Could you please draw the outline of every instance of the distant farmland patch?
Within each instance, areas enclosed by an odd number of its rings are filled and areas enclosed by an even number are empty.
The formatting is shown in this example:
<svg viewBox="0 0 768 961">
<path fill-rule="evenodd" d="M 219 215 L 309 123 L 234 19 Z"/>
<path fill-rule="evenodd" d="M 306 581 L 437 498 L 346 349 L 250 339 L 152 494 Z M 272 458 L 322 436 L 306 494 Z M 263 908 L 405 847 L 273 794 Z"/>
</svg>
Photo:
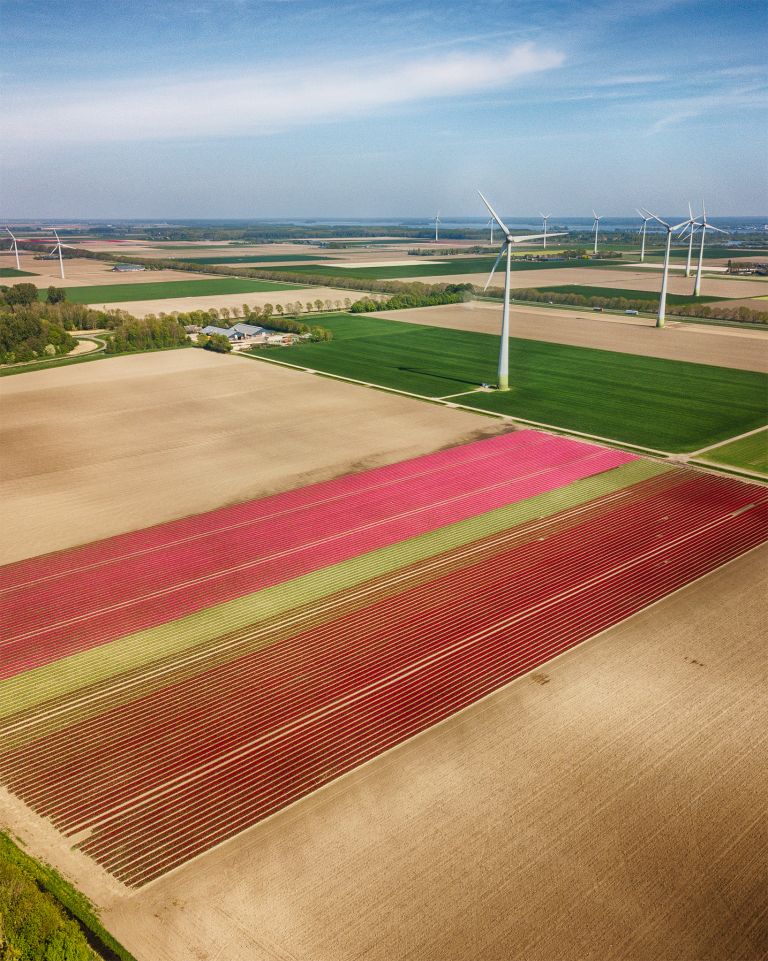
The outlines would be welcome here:
<svg viewBox="0 0 768 961">
<path fill-rule="evenodd" d="M 288 289 L 301 289 L 299 285 L 257 280 L 230 278 L 215 279 L 123 284 L 67 288 L 67 300 L 74 303 L 89 304 L 100 304 L 215 295 L 258 292 L 281 291 Z M 45 300 L 46 291 L 40 290 L 39 295 L 40 299 Z"/>
<path fill-rule="evenodd" d="M 279 358 L 320 371 L 433 397 L 461 394 L 455 402 L 546 424 L 667 451 L 684 451 L 696 449 L 764 425 L 768 376 L 753 372 L 514 338 L 510 340 L 510 381 L 514 388 L 507 393 L 477 391 L 483 383 L 495 384 L 499 339 L 494 335 L 415 325 L 365 315 L 326 315 L 319 322 L 333 331 L 334 339 L 329 343 L 296 345 Z"/>
<path fill-rule="evenodd" d="M 219 265 L 240 263 L 244 264 L 257 263 L 282 263 L 307 261 L 312 262 L 329 260 L 333 259 L 326 256 L 315 256 L 299 254 L 284 255 L 227 256 L 205 257 L 187 257 L 179 258 L 186 262 L 197 263 L 205 265 Z"/>
<path fill-rule="evenodd" d="M 291 266 L 284 268 L 285 272 L 300 274 L 309 274 L 333 277 L 354 277 L 360 279 L 384 280 L 433 276 L 448 276 L 454 274 L 485 273 L 489 272 L 496 258 L 492 256 L 482 257 L 452 258 L 441 259 L 440 263 L 424 263 L 422 258 L 414 257 L 414 264 L 373 267 L 346 267 L 326 264 L 314 266 L 309 265 Z M 609 266 L 621 261 L 598 261 L 592 262 L 580 259 L 545 262 L 533 261 L 525 261 L 521 260 L 512 262 L 512 271 L 533 270 L 544 270 L 556 268 L 599 266 Z"/>
<path fill-rule="evenodd" d="M 597 287 L 582 285 L 556 285 L 535 288 L 541 292 L 566 293 L 578 294 L 587 297 L 622 298 L 629 300 L 646 300 L 650 303 L 658 303 L 660 294 L 655 291 L 636 290 L 632 289 Z M 671 304 L 683 305 L 727 300 L 728 298 L 709 296 L 702 296 L 696 297 L 685 295 L 667 294 L 667 302 Z"/>
<path fill-rule="evenodd" d="M 8 277 L 33 276 L 38 276 L 32 272 L 19 270 L 12 268 L 0 267 L 0 277 Z"/>
</svg>

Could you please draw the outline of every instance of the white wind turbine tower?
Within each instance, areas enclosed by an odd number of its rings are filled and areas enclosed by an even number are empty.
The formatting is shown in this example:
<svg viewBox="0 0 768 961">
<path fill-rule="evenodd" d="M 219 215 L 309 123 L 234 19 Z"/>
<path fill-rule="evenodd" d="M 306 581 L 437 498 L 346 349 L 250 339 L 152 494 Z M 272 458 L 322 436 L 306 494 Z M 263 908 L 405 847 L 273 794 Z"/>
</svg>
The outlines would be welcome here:
<svg viewBox="0 0 768 961">
<path fill-rule="evenodd" d="M 491 217 L 486 225 L 490 227 L 490 244 L 493 245 L 493 236 L 495 221 Z"/>
<path fill-rule="evenodd" d="M 546 249 L 547 244 L 548 226 L 548 221 L 551 215 L 545 214 L 540 212 L 540 216 L 542 217 L 543 221 L 543 249 Z"/>
<path fill-rule="evenodd" d="M 6 232 L 11 236 L 12 240 L 12 244 L 11 251 L 15 254 L 16 264 L 16 269 L 21 271 L 20 263 L 20 259 L 17 241 L 14 235 L 10 230 L 10 228 L 6 225 Z"/>
<path fill-rule="evenodd" d="M 643 210 L 643 213 L 656 220 L 665 228 L 667 232 L 665 253 L 662 276 L 662 283 L 656 327 L 662 329 L 665 325 L 665 316 L 669 267 L 672 233 L 692 223 L 690 219 L 681 222 L 675 225 L 671 225 L 662 220 L 648 210 Z"/>
<path fill-rule="evenodd" d="M 654 219 L 650 216 L 646 216 L 637 208 L 637 212 L 643 221 L 643 226 L 639 232 L 642 238 L 641 243 L 640 262 L 643 263 L 645 254 L 646 234 L 647 224 L 649 220 Z"/>
<path fill-rule="evenodd" d="M 56 238 L 56 244 L 49 253 L 52 254 L 58 253 L 59 264 L 60 268 L 60 275 L 62 279 L 65 279 L 64 265 L 63 260 L 63 247 L 67 247 L 69 249 L 77 249 L 71 245 L 62 244 L 57 232 L 54 228 L 51 228 Z"/>
<path fill-rule="evenodd" d="M 438 241 L 438 235 L 439 225 L 441 222 L 439 215 L 439 211 L 434 219 L 435 229 L 435 243 L 439 242 Z"/>
<path fill-rule="evenodd" d="M 507 391 L 509 387 L 509 317 L 510 295 L 511 249 L 513 244 L 534 240 L 542 239 L 543 234 L 512 236 L 504 223 L 496 213 L 482 193 L 477 191 L 489 212 L 504 234 L 504 240 L 484 288 L 485 291 L 490 284 L 497 266 L 506 252 L 505 280 L 502 324 L 497 386 L 500 391 Z M 548 236 L 560 236 L 568 233 L 565 231 Z"/>
<path fill-rule="evenodd" d="M 594 254 L 597 254 L 598 250 L 598 239 L 600 218 L 597 214 L 593 208 L 593 214 L 594 218 L 593 229 L 595 234 L 594 243 Z"/>
<path fill-rule="evenodd" d="M 709 230 L 726 234 L 729 232 L 715 227 L 708 222 L 704 203 L 702 200 L 702 214 L 701 221 L 696 224 L 700 229 L 701 237 L 696 274 L 693 292 L 693 295 L 697 297 L 701 295 L 701 285 L 706 231 Z"/>
</svg>

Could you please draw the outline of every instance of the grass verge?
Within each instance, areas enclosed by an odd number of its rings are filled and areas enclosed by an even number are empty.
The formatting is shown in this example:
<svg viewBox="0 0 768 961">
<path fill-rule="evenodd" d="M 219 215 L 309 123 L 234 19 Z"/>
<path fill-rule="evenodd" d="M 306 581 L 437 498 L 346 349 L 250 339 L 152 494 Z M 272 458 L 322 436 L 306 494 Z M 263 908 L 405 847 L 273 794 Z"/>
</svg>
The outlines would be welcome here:
<svg viewBox="0 0 768 961">
<path fill-rule="evenodd" d="M 37 888 L 51 898 L 63 911 L 65 915 L 75 921 L 92 949 L 106 961 L 135 961 L 134 957 L 105 929 L 88 899 L 61 876 L 58 872 L 23 852 L 6 834 L 0 832 L 0 864 L 16 869 L 33 881 Z M 70 954 L 54 955 L 50 957 L 70 958 Z M 8 958 L 16 958 L 16 954 L 9 954 Z"/>
</svg>

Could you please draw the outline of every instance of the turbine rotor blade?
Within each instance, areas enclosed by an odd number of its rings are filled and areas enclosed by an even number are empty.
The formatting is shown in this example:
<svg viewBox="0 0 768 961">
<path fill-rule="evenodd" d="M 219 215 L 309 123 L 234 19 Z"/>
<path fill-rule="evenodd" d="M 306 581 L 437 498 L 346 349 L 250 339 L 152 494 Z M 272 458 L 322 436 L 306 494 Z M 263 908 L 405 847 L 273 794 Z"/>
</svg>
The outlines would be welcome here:
<svg viewBox="0 0 768 961">
<path fill-rule="evenodd" d="M 496 260 L 493 265 L 487 281 L 483 289 L 484 291 L 488 289 L 496 269 L 501 259 L 505 253 L 508 245 L 506 239 L 501 247 Z"/>
<path fill-rule="evenodd" d="M 547 231 L 546 236 L 544 233 L 529 235 L 508 236 L 507 241 L 512 244 L 533 240 L 543 239 L 545 236 L 549 239 L 554 237 L 567 235 L 568 231 L 556 232 L 551 232 Z"/>
<path fill-rule="evenodd" d="M 669 224 L 662 220 L 654 214 L 646 210 L 645 213 L 649 215 L 649 219 L 654 219 L 666 228 L 669 229 Z"/>
<path fill-rule="evenodd" d="M 489 211 L 506 235 L 509 235 L 509 230 L 507 227 L 482 193 L 478 189 L 478 194 Z"/>
</svg>

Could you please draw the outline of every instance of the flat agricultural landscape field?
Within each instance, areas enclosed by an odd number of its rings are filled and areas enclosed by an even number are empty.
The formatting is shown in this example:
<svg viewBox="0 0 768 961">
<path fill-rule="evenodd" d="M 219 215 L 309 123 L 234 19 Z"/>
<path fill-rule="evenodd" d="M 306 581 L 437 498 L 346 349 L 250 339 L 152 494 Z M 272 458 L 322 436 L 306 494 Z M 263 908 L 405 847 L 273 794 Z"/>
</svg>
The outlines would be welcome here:
<svg viewBox="0 0 768 961">
<path fill-rule="evenodd" d="M 269 263 L 285 263 L 321 261 L 326 261 L 334 259 L 328 256 L 301 254 L 294 254 L 250 255 L 236 256 L 234 252 L 231 256 L 222 255 L 207 257 L 188 257 L 178 258 L 188 262 L 209 265 L 226 265 Z"/>
<path fill-rule="evenodd" d="M 768 373 L 768 328 L 764 331 L 706 324 L 683 323 L 670 318 L 664 331 L 656 331 L 654 319 L 553 307 L 511 304 L 511 332 L 515 337 L 702 364 Z M 498 336 L 501 328 L 502 304 L 488 301 L 471 301 L 464 303 L 403 310 L 384 311 L 370 315 L 389 320 L 488 334 Z"/>
<path fill-rule="evenodd" d="M 574 957 L 646 958 L 672 939 L 675 958 L 760 957 L 766 772 L 760 762 L 763 666 L 753 638 L 764 607 L 745 557 L 768 539 L 768 488 L 533 430 L 522 429 L 0 568 L 4 631 L 0 702 L 2 811 L 23 840 L 47 838 L 46 858 L 78 879 L 119 935 L 142 959 L 206 956 L 213 947 L 231 959 L 392 957 L 391 923 L 397 917 L 402 957 L 553 958 L 552 944 L 574 946 Z M 702 622 L 696 593 L 700 577 L 726 607 Z M 707 905 L 712 886 L 726 883 L 729 896 Z M 718 926 L 737 907 L 742 925 Z M 328 927 L 343 903 L 347 922 Z M 735 581 L 717 568 L 740 565 Z"/>
<path fill-rule="evenodd" d="M 0 525 L 4 533 L 1 563 L 62 548 L 344 473 L 357 467 L 383 464 L 500 429 L 500 424 L 474 414 L 446 410 L 412 400 L 233 357 L 192 349 L 114 358 L 0 379 L 0 442 L 3 452 L 0 465 Z"/>
<path fill-rule="evenodd" d="M 480 256 L 478 257 L 440 258 L 439 262 L 431 263 L 429 258 L 412 257 L 413 265 L 409 264 L 347 267 L 341 264 L 333 264 L 289 266 L 285 268 L 285 272 L 323 276 L 346 276 L 361 279 L 404 279 L 450 275 L 452 271 L 456 274 L 480 274 L 489 272 L 496 258 L 492 256 Z M 512 271 L 530 271 L 547 270 L 556 267 L 560 269 L 578 268 L 589 269 L 590 265 L 581 259 L 567 262 L 548 263 L 526 262 L 512 262 Z"/>
<path fill-rule="evenodd" d="M 104 898 L 103 921 L 141 960 L 187 961 L 198 954 L 238 961 L 301 959 L 392 961 L 393 955 L 411 961 L 599 959 L 603 961 L 638 961 L 673 956 L 679 961 L 731 958 L 763 961 L 768 949 L 764 918 L 768 781 L 757 747 L 763 745 L 768 722 L 763 691 L 768 679 L 758 638 L 768 615 L 768 549 L 763 548 L 720 569 L 344 777 L 145 889 Z"/>
<path fill-rule="evenodd" d="M 287 306 L 299 301 L 305 306 L 310 303 L 314 312 L 316 300 L 327 301 L 340 309 L 348 298 L 350 305 L 360 292 L 345 289 L 326 287 L 296 287 L 288 282 L 267 290 L 252 290 L 246 293 L 224 294 L 187 297 L 180 296 L 155 300 L 115 302 L 110 304 L 110 309 L 123 309 L 136 316 L 141 317 L 151 313 L 198 310 L 205 310 L 211 308 L 240 308 L 244 303 L 251 307 L 262 307 L 266 304 Z M 382 294 L 368 294 L 374 299 L 380 299 L 386 296 Z M 308 315 L 304 318 L 311 323 L 313 315 Z"/>
<path fill-rule="evenodd" d="M 120 302 L 141 301 L 241 293 L 281 291 L 302 289 L 299 285 L 295 285 L 257 280 L 226 278 L 211 279 L 189 279 L 181 281 L 167 281 L 75 287 L 67 289 L 67 300 L 74 303 L 87 304 L 110 304 Z M 45 299 L 46 293 L 42 289 L 39 294 L 41 299 Z"/>
<path fill-rule="evenodd" d="M 7 278 L 28 277 L 35 276 L 35 274 L 29 271 L 17 270 L 19 269 L 8 267 L 0 267 L 0 278 Z"/>
<path fill-rule="evenodd" d="M 510 392 L 481 391 L 483 383 L 495 383 L 499 337 L 411 324 L 365 315 L 325 315 L 321 323 L 333 331 L 333 342 L 296 345 L 278 359 L 309 368 L 431 397 L 452 397 L 463 405 L 663 451 L 689 452 L 765 424 L 765 395 L 768 379 L 765 374 L 515 338 L 510 340 Z"/>
<path fill-rule="evenodd" d="M 48 260 L 33 260 L 30 254 L 24 253 L 22 257 L 22 268 L 31 271 L 36 275 L 34 279 L 19 278 L 17 282 L 31 282 L 40 287 L 46 288 L 50 285 L 67 288 L 101 285 L 113 285 L 118 281 L 122 284 L 146 283 L 150 280 L 154 283 L 169 281 L 189 281 L 190 272 L 170 269 L 155 271 L 118 272 L 113 270 L 114 263 L 87 258 L 68 258 L 65 262 L 65 279 L 60 277 L 58 261 Z M 218 276 L 201 273 L 195 273 L 195 279 Z"/>
<path fill-rule="evenodd" d="M 700 459 L 709 462 L 726 466 L 731 466 L 768 475 L 768 427 L 747 437 L 719 446 L 701 455 Z"/>
</svg>

